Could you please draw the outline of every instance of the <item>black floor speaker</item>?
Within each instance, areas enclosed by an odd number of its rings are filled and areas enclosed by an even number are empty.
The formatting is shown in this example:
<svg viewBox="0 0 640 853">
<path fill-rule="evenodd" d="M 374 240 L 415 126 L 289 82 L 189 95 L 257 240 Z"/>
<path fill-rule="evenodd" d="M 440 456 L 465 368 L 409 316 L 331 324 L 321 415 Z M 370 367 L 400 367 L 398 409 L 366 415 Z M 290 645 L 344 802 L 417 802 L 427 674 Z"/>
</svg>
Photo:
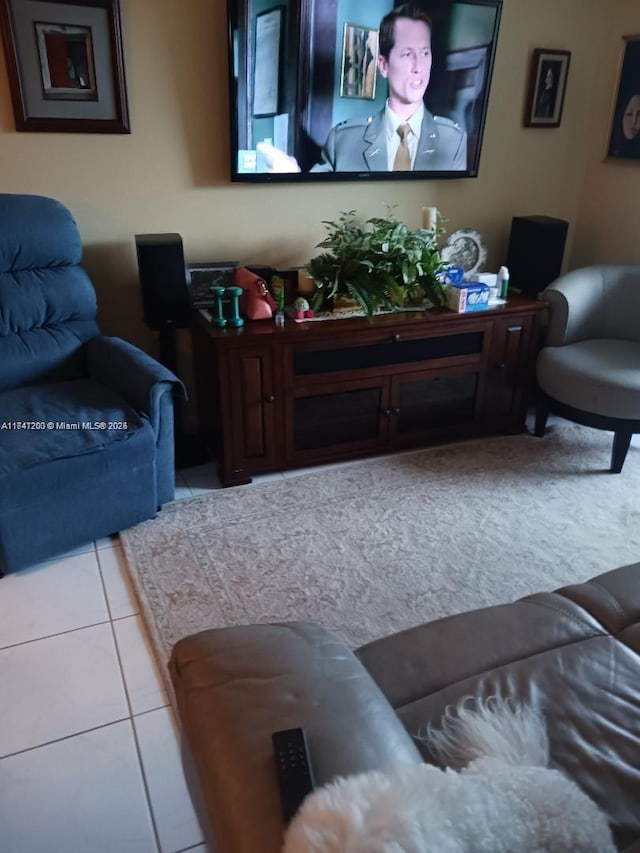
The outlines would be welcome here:
<svg viewBox="0 0 640 853">
<path fill-rule="evenodd" d="M 182 240 L 180 234 L 166 233 L 164 234 L 140 234 L 135 236 L 143 309 L 144 322 L 149 328 L 158 331 L 168 328 L 187 328 L 190 322 L 190 310 L 186 278 L 186 272 Z"/>
<path fill-rule="evenodd" d="M 560 275 L 569 223 L 563 220 L 545 216 L 513 217 L 507 260 L 507 266 L 509 270 L 509 287 L 527 296 L 534 298 Z"/>
<path fill-rule="evenodd" d="M 186 278 L 186 270 L 182 240 L 178 233 L 135 235 L 139 274 L 142 297 L 144 323 L 151 329 L 159 332 L 158 338 L 160 361 L 175 374 L 179 376 L 175 329 L 190 327 L 190 306 Z M 182 400 L 178 393 L 174 399 L 174 431 L 176 468 L 181 469 L 201 464 L 209 460 L 209 454 L 197 435 L 185 435 L 182 417 Z"/>
</svg>

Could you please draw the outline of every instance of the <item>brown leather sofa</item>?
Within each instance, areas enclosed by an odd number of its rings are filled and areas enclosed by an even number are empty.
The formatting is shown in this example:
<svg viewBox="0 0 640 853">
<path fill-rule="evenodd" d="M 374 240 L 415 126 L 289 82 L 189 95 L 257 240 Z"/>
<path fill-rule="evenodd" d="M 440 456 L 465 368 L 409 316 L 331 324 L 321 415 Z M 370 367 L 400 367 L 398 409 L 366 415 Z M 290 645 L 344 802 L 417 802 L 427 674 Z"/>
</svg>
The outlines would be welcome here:
<svg viewBox="0 0 640 853">
<path fill-rule="evenodd" d="M 640 562 L 603 574 L 586 583 L 523 598 L 517 602 L 455 615 L 398 633 L 351 651 L 337 633 L 306 623 L 243 626 L 206 631 L 181 640 L 174 648 L 170 668 L 186 743 L 194 760 L 211 831 L 210 841 L 217 853 L 277 853 L 282 841 L 283 823 L 271 741 L 272 731 L 301 726 L 306 730 L 317 785 L 340 775 L 390 767 L 399 762 L 432 761 L 426 746 L 411 737 L 429 722 L 438 725 L 446 706 L 468 695 L 483 697 L 498 694 L 541 705 L 548 723 L 553 765 L 567 772 L 608 814 L 619 850 L 640 851 Z"/>
</svg>

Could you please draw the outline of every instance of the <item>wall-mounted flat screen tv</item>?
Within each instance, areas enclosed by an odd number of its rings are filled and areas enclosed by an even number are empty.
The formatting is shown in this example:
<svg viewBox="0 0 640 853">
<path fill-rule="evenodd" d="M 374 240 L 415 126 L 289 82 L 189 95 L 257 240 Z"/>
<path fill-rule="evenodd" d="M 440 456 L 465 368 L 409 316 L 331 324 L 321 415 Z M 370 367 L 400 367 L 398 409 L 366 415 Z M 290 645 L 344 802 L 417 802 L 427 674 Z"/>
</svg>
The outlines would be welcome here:
<svg viewBox="0 0 640 853">
<path fill-rule="evenodd" d="M 228 0 L 231 155 L 231 176 L 234 181 L 261 182 L 476 177 L 478 170 L 501 12 L 502 0 L 423 0 L 413 4 L 399 4 L 389 0 Z"/>
</svg>

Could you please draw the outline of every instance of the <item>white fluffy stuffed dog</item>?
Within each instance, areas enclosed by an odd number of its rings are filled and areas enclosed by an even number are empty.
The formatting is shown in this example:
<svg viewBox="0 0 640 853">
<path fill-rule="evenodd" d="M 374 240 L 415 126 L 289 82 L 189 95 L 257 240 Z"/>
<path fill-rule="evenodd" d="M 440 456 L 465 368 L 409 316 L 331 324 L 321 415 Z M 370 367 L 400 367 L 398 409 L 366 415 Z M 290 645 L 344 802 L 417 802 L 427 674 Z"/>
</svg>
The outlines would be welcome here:
<svg viewBox="0 0 640 853">
<path fill-rule="evenodd" d="M 429 730 L 426 739 L 444 764 L 467 765 L 459 772 L 427 764 L 403 765 L 389 773 L 371 772 L 340 779 L 308 796 L 286 833 L 283 853 L 616 853 L 607 820 L 590 798 L 560 772 L 548 768 L 548 742 L 543 718 L 531 708 L 512 708 L 506 703 L 495 698 L 469 711 L 462 702 L 454 714 L 448 711 L 441 731 Z"/>
</svg>

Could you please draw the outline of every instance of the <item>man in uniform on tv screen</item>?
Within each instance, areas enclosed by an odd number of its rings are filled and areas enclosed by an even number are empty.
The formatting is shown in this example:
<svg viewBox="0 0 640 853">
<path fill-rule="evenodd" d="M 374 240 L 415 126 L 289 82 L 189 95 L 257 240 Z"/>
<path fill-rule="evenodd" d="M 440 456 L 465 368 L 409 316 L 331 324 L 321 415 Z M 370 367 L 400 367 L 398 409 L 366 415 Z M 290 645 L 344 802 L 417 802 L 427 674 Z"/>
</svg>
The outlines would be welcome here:
<svg viewBox="0 0 640 853">
<path fill-rule="evenodd" d="M 433 115 L 425 108 L 423 98 L 429 82 L 432 62 L 431 45 L 431 20 L 422 9 L 404 5 L 387 14 L 380 24 L 378 71 L 388 82 L 389 93 L 385 107 L 373 116 L 350 119 L 333 127 L 322 150 L 321 161 L 312 167 L 311 172 L 414 171 L 441 171 L 464 170 L 467 166 L 467 134 L 450 119 Z M 258 143 L 271 172 L 300 172 L 297 161 L 269 144 Z"/>
</svg>

